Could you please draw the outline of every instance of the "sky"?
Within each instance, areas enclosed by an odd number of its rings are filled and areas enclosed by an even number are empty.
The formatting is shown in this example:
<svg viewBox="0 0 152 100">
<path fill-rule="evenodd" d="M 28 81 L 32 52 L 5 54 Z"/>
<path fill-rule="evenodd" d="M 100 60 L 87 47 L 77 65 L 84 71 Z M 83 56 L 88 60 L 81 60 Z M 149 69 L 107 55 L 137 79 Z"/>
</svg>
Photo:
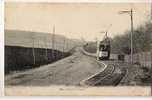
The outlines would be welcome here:
<svg viewBox="0 0 152 100">
<path fill-rule="evenodd" d="M 102 39 L 104 35 L 104 31 L 108 30 L 108 35 L 109 37 L 113 37 L 117 35 L 124 34 L 125 30 L 130 30 L 130 15 L 128 14 L 120 14 L 117 12 L 124 10 L 129 10 L 132 8 L 134 12 L 133 14 L 134 24 L 134 28 L 138 28 L 137 27 L 142 24 L 146 21 L 150 19 L 150 8 L 150 4 L 146 3 L 133 3 L 135 4 L 127 3 L 75 3 L 11 3 L 7 2 L 5 6 L 5 29 L 21 30 L 39 32 L 46 32 L 51 34 L 53 31 L 53 26 L 55 26 L 55 34 L 60 34 L 65 36 L 69 38 L 73 38 L 78 39 L 83 38 L 87 41 L 91 41 L 96 39 Z"/>
</svg>

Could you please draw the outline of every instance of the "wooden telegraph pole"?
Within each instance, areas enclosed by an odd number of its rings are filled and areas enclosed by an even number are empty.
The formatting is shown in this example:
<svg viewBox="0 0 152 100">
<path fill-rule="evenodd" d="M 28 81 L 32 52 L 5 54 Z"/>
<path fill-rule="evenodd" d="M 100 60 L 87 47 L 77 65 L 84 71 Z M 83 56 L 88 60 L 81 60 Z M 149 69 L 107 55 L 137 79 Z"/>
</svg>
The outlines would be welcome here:
<svg viewBox="0 0 152 100">
<path fill-rule="evenodd" d="M 46 60 L 48 60 L 48 56 L 47 47 L 47 37 L 44 37 L 45 49 Z"/>
<path fill-rule="evenodd" d="M 123 14 L 126 13 L 130 15 L 131 23 L 131 63 L 133 63 L 133 34 L 134 30 L 133 25 L 133 11 L 131 7 L 131 10 L 125 11 L 120 11 L 119 14 Z"/>
<path fill-rule="evenodd" d="M 52 58 L 54 59 L 55 58 L 54 54 L 55 52 L 54 53 L 55 47 L 54 49 L 54 44 L 55 38 L 54 40 L 55 36 L 55 26 L 53 26 L 53 30 L 52 37 Z"/>
<path fill-rule="evenodd" d="M 150 13 L 151 21 L 152 23 L 152 0 L 151 1 L 151 5 L 150 3 L 151 7 L 151 12 Z"/>
<path fill-rule="evenodd" d="M 132 8 L 130 12 L 131 14 L 130 13 L 131 21 L 131 63 L 133 63 L 133 30 L 134 32 L 133 27 L 133 11 Z"/>
<path fill-rule="evenodd" d="M 63 45 L 63 51 L 62 56 L 64 56 L 65 48 L 65 38 L 64 36 Z"/>
<path fill-rule="evenodd" d="M 32 50 L 33 62 L 34 66 L 36 64 L 35 61 L 35 55 L 34 42 L 34 32 L 32 35 Z"/>
</svg>

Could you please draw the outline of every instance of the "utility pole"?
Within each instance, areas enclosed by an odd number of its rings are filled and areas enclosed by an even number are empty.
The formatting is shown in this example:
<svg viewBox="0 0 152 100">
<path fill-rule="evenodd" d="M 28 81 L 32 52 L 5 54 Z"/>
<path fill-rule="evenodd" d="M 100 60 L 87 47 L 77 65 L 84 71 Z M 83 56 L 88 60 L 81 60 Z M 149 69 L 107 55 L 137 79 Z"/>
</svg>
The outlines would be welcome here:
<svg viewBox="0 0 152 100">
<path fill-rule="evenodd" d="M 67 53 L 69 51 L 68 42 L 69 42 L 67 37 L 66 43 L 66 47 Z"/>
<path fill-rule="evenodd" d="M 65 46 L 66 40 L 65 36 L 64 38 L 63 45 L 63 53 L 65 52 L 66 44 Z"/>
<path fill-rule="evenodd" d="M 124 14 L 125 13 L 130 14 L 131 22 L 131 63 L 133 63 L 133 30 L 134 32 L 133 23 L 133 11 L 131 7 L 131 10 L 125 11 L 120 11 L 119 14 Z"/>
<path fill-rule="evenodd" d="M 48 60 L 48 56 L 47 53 L 48 55 L 47 48 L 47 37 L 44 37 L 45 48 L 46 60 Z"/>
<path fill-rule="evenodd" d="M 55 38 L 54 40 L 55 36 L 55 26 L 53 26 L 53 30 L 52 39 L 52 58 L 54 58 L 54 55 L 55 51 L 54 53 L 55 47 L 54 49 L 55 43 L 54 45 Z"/>
<path fill-rule="evenodd" d="M 32 34 L 32 50 L 33 62 L 34 66 L 36 64 L 35 61 L 35 55 L 34 42 L 34 34 Z"/>
<path fill-rule="evenodd" d="M 39 41 L 39 37 L 37 43 L 38 48 L 40 48 Z"/>
<path fill-rule="evenodd" d="M 130 10 L 131 14 L 130 13 L 131 18 L 131 63 L 133 63 L 133 30 L 134 32 L 133 27 L 133 10 L 131 8 L 131 12 Z"/>
<path fill-rule="evenodd" d="M 64 36 L 63 43 L 63 50 L 62 48 L 63 51 L 62 51 L 64 55 L 64 50 L 65 44 L 65 38 Z"/>
<path fill-rule="evenodd" d="M 151 7 L 151 10 L 150 15 L 151 19 L 150 19 L 152 23 L 152 0 L 151 1 L 151 5 L 150 3 Z"/>
<path fill-rule="evenodd" d="M 96 42 L 97 40 L 97 48 L 96 52 L 97 56 L 97 60 L 99 60 L 99 46 L 100 42 L 97 38 Z"/>
<path fill-rule="evenodd" d="M 107 36 L 107 31 L 106 33 L 106 38 Z"/>
</svg>

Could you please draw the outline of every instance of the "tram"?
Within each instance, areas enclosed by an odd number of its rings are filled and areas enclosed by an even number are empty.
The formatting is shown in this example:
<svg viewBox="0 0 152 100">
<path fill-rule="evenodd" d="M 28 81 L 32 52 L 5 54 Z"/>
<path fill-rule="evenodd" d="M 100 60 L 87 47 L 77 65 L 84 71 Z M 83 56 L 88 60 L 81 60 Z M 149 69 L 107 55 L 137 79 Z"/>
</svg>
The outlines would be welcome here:
<svg viewBox="0 0 152 100">
<path fill-rule="evenodd" d="M 108 60 L 110 57 L 110 40 L 107 36 L 103 41 L 99 41 L 97 44 L 97 59 L 100 60 Z"/>
</svg>

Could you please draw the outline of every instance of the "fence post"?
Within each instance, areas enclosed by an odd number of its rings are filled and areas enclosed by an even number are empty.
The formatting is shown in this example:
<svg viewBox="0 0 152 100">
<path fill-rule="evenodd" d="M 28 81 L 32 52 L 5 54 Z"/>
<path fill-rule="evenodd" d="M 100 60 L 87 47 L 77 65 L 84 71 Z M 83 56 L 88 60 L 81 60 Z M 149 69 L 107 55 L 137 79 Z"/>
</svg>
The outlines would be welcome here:
<svg viewBox="0 0 152 100">
<path fill-rule="evenodd" d="M 150 59 L 151 57 L 150 61 L 151 65 L 150 67 L 152 70 L 152 52 L 150 50 Z"/>
<path fill-rule="evenodd" d="M 34 66 L 36 64 L 36 60 L 34 59 L 36 59 L 35 54 L 35 49 L 34 44 L 35 40 L 34 42 L 35 37 L 34 36 L 34 32 L 32 35 L 32 50 L 33 62 Z"/>
</svg>

